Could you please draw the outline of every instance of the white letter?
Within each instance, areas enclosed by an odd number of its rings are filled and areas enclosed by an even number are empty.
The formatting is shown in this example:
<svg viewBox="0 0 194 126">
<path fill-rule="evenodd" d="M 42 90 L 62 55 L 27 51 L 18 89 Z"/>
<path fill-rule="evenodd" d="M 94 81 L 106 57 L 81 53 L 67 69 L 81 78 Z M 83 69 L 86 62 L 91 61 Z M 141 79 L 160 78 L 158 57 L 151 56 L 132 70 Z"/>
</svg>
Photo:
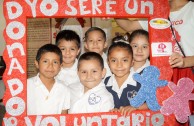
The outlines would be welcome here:
<svg viewBox="0 0 194 126">
<path fill-rule="evenodd" d="M 81 15 L 85 15 L 91 13 L 91 11 L 90 10 L 86 11 L 84 11 L 86 7 L 86 6 L 83 5 L 83 3 L 84 1 L 88 1 L 89 0 L 79 0 L 80 9 L 80 13 Z"/>
<path fill-rule="evenodd" d="M 34 0 L 31 4 L 31 0 L 25 0 L 27 3 L 31 8 L 33 17 L 36 17 L 36 8 L 37 0 Z"/>
<path fill-rule="evenodd" d="M 134 1 L 134 7 L 135 8 L 131 9 L 128 7 L 130 0 L 126 0 L 125 7 L 125 11 L 129 14 L 133 14 L 137 13 L 138 7 L 137 1 L 136 0 L 132 0 Z"/>
<path fill-rule="evenodd" d="M 64 116 L 60 116 L 60 126 L 66 126 L 66 117 Z"/>
<path fill-rule="evenodd" d="M 81 117 L 82 123 L 83 124 L 78 124 L 78 118 L 74 118 L 74 126 L 81 126 L 79 125 L 84 126 L 86 126 L 86 120 L 84 116 Z"/>
<path fill-rule="evenodd" d="M 7 102 L 5 108 L 6 106 L 6 112 L 11 115 L 14 116 L 19 116 L 20 115 L 24 112 L 25 108 L 25 104 L 24 100 L 19 97 L 14 97 L 10 98 Z"/>
<path fill-rule="evenodd" d="M 151 117 L 151 121 L 153 125 L 154 126 L 163 126 L 164 122 L 164 116 L 162 114 L 158 113 L 159 114 L 155 114 Z"/>
<path fill-rule="evenodd" d="M 99 6 L 103 5 L 102 4 L 102 1 L 100 0 L 92 0 L 92 13 L 95 14 L 96 14 L 96 10 L 100 15 L 102 13 L 98 7 Z M 99 5 L 98 3 L 99 1 Z"/>
<path fill-rule="evenodd" d="M 112 123 L 112 119 L 117 119 L 117 115 L 102 115 L 101 118 L 103 119 L 107 119 L 107 126 L 111 125 Z"/>
<path fill-rule="evenodd" d="M 130 116 L 125 117 L 123 116 L 122 116 L 118 118 L 117 121 L 117 126 L 123 125 L 126 126 L 130 126 Z M 123 122 L 123 124 L 120 123 Z"/>
<path fill-rule="evenodd" d="M 141 114 L 134 114 L 133 112 L 132 117 L 132 124 L 133 122 L 132 126 L 141 126 L 140 122 L 143 122 L 144 118 L 145 117 Z"/>
<path fill-rule="evenodd" d="M 96 116 L 92 117 L 87 117 L 87 126 L 92 126 L 92 123 L 96 122 L 98 126 L 102 126 L 102 121 L 100 117 Z"/>
<path fill-rule="evenodd" d="M 54 117 L 45 117 L 41 122 L 41 126 L 48 126 L 46 125 L 51 124 L 53 126 L 59 126 L 59 124 L 58 120 Z"/>
<path fill-rule="evenodd" d="M 109 5 L 114 4 L 116 5 L 117 4 L 116 1 L 107 1 L 106 9 L 106 13 L 109 14 L 116 14 L 116 12 L 115 11 L 111 11 L 112 9 L 113 8 Z"/>
<path fill-rule="evenodd" d="M 40 126 L 40 121 L 41 123 L 42 116 L 37 116 L 36 118 L 35 125 L 34 126 Z M 25 119 L 25 122 L 27 126 L 33 126 L 31 121 L 28 117 L 23 118 Z"/>
<path fill-rule="evenodd" d="M 20 51 L 21 55 L 25 56 L 23 55 L 25 55 L 23 47 L 24 46 L 20 43 L 14 43 L 10 46 L 11 45 L 7 45 L 8 54 L 10 58 L 13 58 L 13 50 L 18 48 Z M 17 52 L 17 54 L 18 54 L 18 53 Z"/>
<path fill-rule="evenodd" d="M 22 92 L 23 88 L 23 84 L 20 80 L 16 78 L 17 79 L 12 79 L 7 81 L 10 91 L 13 97 L 14 96 L 15 96 Z M 14 89 L 13 87 L 14 85 L 17 86 L 17 89 Z"/>
<path fill-rule="evenodd" d="M 51 16 L 55 14 L 56 12 L 57 14 L 58 8 L 58 3 L 54 0 L 43 0 L 40 5 L 40 9 L 43 14 L 47 16 Z M 51 7 L 52 8 L 47 8 L 47 5 L 50 5 Z"/>
<path fill-rule="evenodd" d="M 17 119 L 15 117 L 11 117 L 9 118 L 3 118 L 3 119 L 5 126 L 17 126 Z"/>
<path fill-rule="evenodd" d="M 150 1 L 146 1 L 148 2 L 141 1 L 141 14 L 145 14 L 145 7 L 148 6 L 149 8 L 149 14 L 152 14 L 153 16 L 153 3 Z"/>
<path fill-rule="evenodd" d="M 14 2 L 8 2 L 6 3 L 7 11 L 9 19 L 14 19 L 18 17 L 22 14 L 23 10 L 21 5 L 19 3 L 12 1 Z M 15 7 L 16 8 L 16 12 L 14 12 L 12 11 L 12 7 Z"/>
<path fill-rule="evenodd" d="M 16 58 L 12 58 L 9 71 L 8 72 L 8 76 L 9 74 L 10 76 L 13 69 L 17 69 L 21 72 L 20 73 L 24 74 L 22 73 L 25 73 L 21 66 Z M 14 64 L 16 64 L 16 67 L 14 67 Z"/>
<path fill-rule="evenodd" d="M 17 21 L 12 21 L 14 22 L 11 22 L 7 25 L 6 30 L 7 35 L 12 39 L 16 39 L 15 40 L 19 39 L 23 37 L 25 33 L 25 26 L 21 23 Z M 14 29 L 17 28 L 18 30 L 18 32 L 16 33 L 14 33 Z"/>
<path fill-rule="evenodd" d="M 75 0 L 69 0 L 67 1 L 67 5 L 70 9 L 71 7 L 71 12 L 66 10 L 65 13 L 65 14 L 70 15 L 77 15 L 77 11 L 76 8 L 75 8 L 72 6 L 71 6 L 70 2 Z"/>
</svg>

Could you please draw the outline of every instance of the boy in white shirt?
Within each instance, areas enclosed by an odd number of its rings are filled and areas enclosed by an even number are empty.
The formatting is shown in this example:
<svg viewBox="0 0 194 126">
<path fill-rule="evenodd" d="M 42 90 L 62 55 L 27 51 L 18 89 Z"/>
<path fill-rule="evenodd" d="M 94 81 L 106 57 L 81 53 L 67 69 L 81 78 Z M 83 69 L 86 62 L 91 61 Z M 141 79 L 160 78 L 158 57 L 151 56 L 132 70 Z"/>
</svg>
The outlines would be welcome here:
<svg viewBox="0 0 194 126">
<path fill-rule="evenodd" d="M 97 53 L 93 52 L 86 52 L 88 53 L 84 53 L 79 59 L 78 64 L 78 75 L 80 79 L 81 84 L 84 85 L 80 88 L 77 88 L 77 90 L 72 90 L 73 95 L 71 95 L 75 97 L 72 98 L 74 102 L 73 101 L 69 113 L 85 113 L 104 112 L 108 112 L 112 109 L 114 108 L 114 103 L 112 95 L 108 92 L 104 84 L 103 82 L 102 84 L 102 78 L 104 78 L 106 71 L 104 68 L 103 60 L 101 56 Z M 76 88 L 71 88 L 74 89 Z"/>
<path fill-rule="evenodd" d="M 58 114 L 67 114 L 67 111 L 70 107 L 70 90 L 59 81 L 54 78 L 58 73 L 60 71 L 62 60 L 62 54 L 60 50 L 57 46 L 51 44 L 47 44 L 39 48 L 39 49 L 36 56 L 35 64 L 39 72 L 36 76 L 28 79 L 27 82 L 27 114 L 30 115 L 37 115 Z"/>
<path fill-rule="evenodd" d="M 62 67 L 59 73 L 56 77 L 58 79 L 62 81 L 63 81 L 64 84 L 68 86 L 72 84 L 79 83 L 79 79 L 77 73 L 77 56 L 79 55 L 80 51 L 80 39 L 79 35 L 75 32 L 71 30 L 63 30 L 59 32 L 56 37 L 56 44 L 60 49 L 62 51 L 63 59 Z"/>
<path fill-rule="evenodd" d="M 92 27 L 88 29 L 85 34 L 85 44 L 84 44 L 86 49 L 90 52 L 95 52 L 101 55 L 103 59 L 104 63 L 104 67 L 106 68 L 106 73 L 105 77 L 111 76 L 112 74 L 109 67 L 107 63 L 107 56 L 104 52 L 104 48 L 105 49 L 107 48 L 106 35 L 106 34 L 103 29 L 96 27 Z"/>
</svg>

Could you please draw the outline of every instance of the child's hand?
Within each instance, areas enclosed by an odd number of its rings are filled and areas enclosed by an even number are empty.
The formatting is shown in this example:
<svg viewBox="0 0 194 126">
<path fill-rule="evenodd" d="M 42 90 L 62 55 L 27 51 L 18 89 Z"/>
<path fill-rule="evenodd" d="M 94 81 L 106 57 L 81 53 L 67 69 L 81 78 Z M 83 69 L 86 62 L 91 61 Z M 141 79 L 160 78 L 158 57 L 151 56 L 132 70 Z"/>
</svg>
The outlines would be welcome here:
<svg viewBox="0 0 194 126">
<path fill-rule="evenodd" d="M 115 108 L 111 110 L 109 111 L 111 112 L 119 112 L 119 109 Z"/>
<path fill-rule="evenodd" d="M 184 66 L 184 60 L 182 56 L 178 53 L 173 53 L 169 58 L 169 63 L 173 69 L 174 67 L 183 68 Z"/>
<path fill-rule="evenodd" d="M 130 115 L 131 112 L 137 109 L 131 106 L 124 106 L 126 107 L 121 106 L 119 110 L 121 114 L 121 115 L 125 116 Z"/>
</svg>

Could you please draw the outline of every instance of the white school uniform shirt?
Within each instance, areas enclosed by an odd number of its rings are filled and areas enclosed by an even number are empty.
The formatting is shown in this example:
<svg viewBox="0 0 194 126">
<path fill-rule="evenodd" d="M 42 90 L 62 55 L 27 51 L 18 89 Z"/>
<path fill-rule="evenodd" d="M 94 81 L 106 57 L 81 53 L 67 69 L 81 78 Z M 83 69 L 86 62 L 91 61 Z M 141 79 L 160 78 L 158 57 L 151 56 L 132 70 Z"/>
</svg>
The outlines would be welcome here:
<svg viewBox="0 0 194 126">
<path fill-rule="evenodd" d="M 139 73 L 146 67 L 150 66 L 150 61 L 147 59 L 144 65 L 139 68 L 135 71 L 133 67 L 131 67 L 130 72 L 133 73 Z"/>
<path fill-rule="evenodd" d="M 69 113 L 86 113 L 103 112 L 108 112 L 112 109 L 114 108 L 114 103 L 112 95 L 107 90 L 104 84 L 105 83 L 101 83 L 95 87 L 92 89 L 91 89 L 85 93 L 84 94 L 84 90 L 83 85 L 81 90 L 76 92 L 77 93 L 77 97 L 74 97 L 74 101 L 75 101 L 71 106 Z M 76 93 L 74 92 L 73 92 L 74 94 Z"/>
<path fill-rule="evenodd" d="M 104 52 L 102 55 L 102 56 L 104 63 L 104 68 L 106 68 L 106 74 L 104 78 L 105 78 L 112 75 L 112 73 L 108 65 L 107 60 L 107 56 Z"/>
<path fill-rule="evenodd" d="M 62 110 L 66 110 L 70 108 L 70 90 L 59 81 L 57 80 L 55 80 L 55 82 L 50 92 L 47 89 L 40 79 L 38 74 L 37 76 L 27 79 L 27 114 L 30 115 L 38 115 L 57 114 L 61 114 Z"/>
<path fill-rule="evenodd" d="M 112 86 L 112 90 L 116 92 L 119 98 L 121 97 L 123 90 L 128 86 L 126 85 L 130 85 L 137 86 L 136 82 L 132 79 L 132 75 L 134 75 L 130 73 L 128 77 L 124 82 L 120 88 L 119 87 L 117 82 L 115 78 L 115 76 L 116 75 L 112 74 L 106 86 L 108 87 Z"/>
<path fill-rule="evenodd" d="M 75 83 L 80 83 L 79 78 L 77 74 L 77 67 L 78 61 L 76 58 L 75 62 L 71 68 L 61 68 L 61 69 L 57 76 L 56 75 L 56 79 L 60 80 L 61 81 L 67 86 L 68 86 Z"/>
</svg>

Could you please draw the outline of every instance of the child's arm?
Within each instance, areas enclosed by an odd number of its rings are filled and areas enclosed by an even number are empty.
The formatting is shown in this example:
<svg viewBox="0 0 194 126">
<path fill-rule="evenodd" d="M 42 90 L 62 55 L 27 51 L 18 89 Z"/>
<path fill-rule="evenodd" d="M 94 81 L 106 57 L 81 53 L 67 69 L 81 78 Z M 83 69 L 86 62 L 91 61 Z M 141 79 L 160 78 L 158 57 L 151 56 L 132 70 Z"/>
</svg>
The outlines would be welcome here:
<svg viewBox="0 0 194 126">
<path fill-rule="evenodd" d="M 147 110 L 148 108 L 147 104 L 145 102 L 144 104 L 137 108 L 130 106 L 120 107 L 119 111 L 121 112 L 121 115 L 125 116 L 130 115 L 131 112 L 135 110 Z"/>
<path fill-rule="evenodd" d="M 66 109 L 67 110 L 62 110 L 61 114 L 68 114 L 68 110 Z"/>
<path fill-rule="evenodd" d="M 115 18 L 116 23 L 123 29 L 128 32 L 131 32 L 137 29 L 143 29 L 141 25 L 138 20 L 130 20 L 126 18 L 127 19 L 123 19 L 119 18 L 121 19 Z"/>
</svg>

